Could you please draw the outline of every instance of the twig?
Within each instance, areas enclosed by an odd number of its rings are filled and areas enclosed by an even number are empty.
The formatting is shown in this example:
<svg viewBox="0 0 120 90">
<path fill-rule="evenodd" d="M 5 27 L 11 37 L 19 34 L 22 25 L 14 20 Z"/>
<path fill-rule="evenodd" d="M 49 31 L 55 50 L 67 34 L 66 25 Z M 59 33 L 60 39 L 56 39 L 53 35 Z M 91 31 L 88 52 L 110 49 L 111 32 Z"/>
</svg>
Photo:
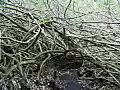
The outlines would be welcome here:
<svg viewBox="0 0 120 90">
<path fill-rule="evenodd" d="M 16 40 L 9 37 L 0 37 L 0 39 L 8 39 L 17 43 L 25 44 L 29 42 L 28 41 L 26 42 Z"/>
<path fill-rule="evenodd" d="M 51 55 L 49 53 L 48 56 L 45 60 L 43 60 L 40 66 L 40 70 L 39 70 L 37 78 L 40 79 L 40 75 L 44 66 L 45 63 L 50 59 Z"/>
<path fill-rule="evenodd" d="M 26 31 L 24 32 L 28 32 L 28 30 L 17 23 L 9 17 L 4 14 L 0 12 L 0 15 L 3 16 L 9 20 L 20 28 L 20 29 Z"/>
<path fill-rule="evenodd" d="M 64 18 L 66 18 L 66 14 L 67 10 L 70 5 L 72 1 L 73 0 L 70 0 L 69 3 L 66 8 L 64 14 Z"/>
</svg>

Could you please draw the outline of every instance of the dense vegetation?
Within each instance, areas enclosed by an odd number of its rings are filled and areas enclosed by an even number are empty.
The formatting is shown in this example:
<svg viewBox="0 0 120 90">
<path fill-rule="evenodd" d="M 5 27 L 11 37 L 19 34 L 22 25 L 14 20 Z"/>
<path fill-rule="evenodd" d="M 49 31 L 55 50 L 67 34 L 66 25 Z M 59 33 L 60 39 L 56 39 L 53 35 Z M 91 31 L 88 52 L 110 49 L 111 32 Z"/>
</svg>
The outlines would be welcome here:
<svg viewBox="0 0 120 90">
<path fill-rule="evenodd" d="M 60 88 L 64 88 L 69 79 L 73 84 L 79 83 L 81 89 L 86 90 L 120 90 L 120 28 L 120 4 L 119 0 L 7 0 L 0 0 L 0 55 L 1 53 L 0 62 L 0 90 L 48 90 L 54 86 L 48 85 L 48 83 L 53 82 Z"/>
</svg>

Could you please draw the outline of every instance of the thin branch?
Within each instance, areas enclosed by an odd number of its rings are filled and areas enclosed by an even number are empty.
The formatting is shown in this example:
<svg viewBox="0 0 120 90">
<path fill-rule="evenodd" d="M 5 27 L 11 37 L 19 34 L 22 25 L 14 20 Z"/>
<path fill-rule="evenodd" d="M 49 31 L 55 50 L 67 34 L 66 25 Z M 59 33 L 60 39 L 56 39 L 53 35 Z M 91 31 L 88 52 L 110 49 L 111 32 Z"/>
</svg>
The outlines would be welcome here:
<svg viewBox="0 0 120 90">
<path fill-rule="evenodd" d="M 0 39 L 8 39 L 17 43 L 25 44 L 29 43 L 27 42 L 19 41 L 11 38 L 9 37 L 0 37 Z"/>
<path fill-rule="evenodd" d="M 110 24 L 120 24 L 120 22 L 95 22 L 97 21 L 93 22 L 95 21 L 91 22 L 92 21 L 88 22 L 80 22 L 75 24 L 84 23 L 97 23 Z"/>
<path fill-rule="evenodd" d="M 72 1 L 73 0 L 70 0 L 68 5 L 65 10 L 64 15 L 64 19 L 66 17 L 66 13 Z"/>
<path fill-rule="evenodd" d="M 17 23 L 9 17 L 4 14 L 0 12 L 0 15 L 3 16 L 9 20 L 20 28 L 20 29 L 25 31 L 26 33 L 28 30 Z"/>
</svg>

